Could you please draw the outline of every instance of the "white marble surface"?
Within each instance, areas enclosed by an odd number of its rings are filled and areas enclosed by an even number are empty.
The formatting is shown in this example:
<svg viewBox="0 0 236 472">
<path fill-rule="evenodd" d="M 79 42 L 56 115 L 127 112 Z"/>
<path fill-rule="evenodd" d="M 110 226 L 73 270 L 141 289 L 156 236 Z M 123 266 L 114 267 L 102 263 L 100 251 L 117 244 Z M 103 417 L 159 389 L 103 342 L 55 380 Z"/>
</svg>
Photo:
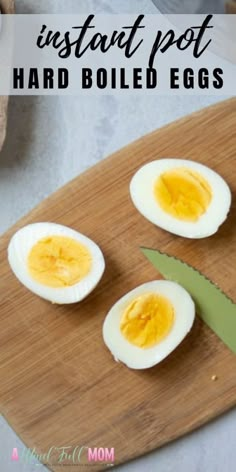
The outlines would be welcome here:
<svg viewBox="0 0 236 472">
<path fill-rule="evenodd" d="M 10 101 L 8 133 L 6 143 L 0 155 L 0 234 L 19 218 L 52 192 L 65 183 L 112 152 L 144 134 L 177 118 L 219 100 L 215 97 L 160 97 L 156 99 L 144 96 L 127 98 L 106 96 L 102 97 L 12 97 Z M 116 469 L 129 472 L 223 472 L 235 472 L 236 454 L 235 442 L 236 424 L 236 410 L 233 410 L 195 432 L 145 457 Z M 155 8 L 149 0 L 56 0 L 42 0 L 38 2 L 31 0 L 16 0 L 18 12 L 112 12 L 141 12 L 150 13 L 155 12 Z M 13 447 L 22 447 L 22 443 L 7 423 L 1 417 L 0 422 L 0 470 L 4 472 L 31 472 L 40 468 L 11 462 L 10 458 Z"/>
</svg>

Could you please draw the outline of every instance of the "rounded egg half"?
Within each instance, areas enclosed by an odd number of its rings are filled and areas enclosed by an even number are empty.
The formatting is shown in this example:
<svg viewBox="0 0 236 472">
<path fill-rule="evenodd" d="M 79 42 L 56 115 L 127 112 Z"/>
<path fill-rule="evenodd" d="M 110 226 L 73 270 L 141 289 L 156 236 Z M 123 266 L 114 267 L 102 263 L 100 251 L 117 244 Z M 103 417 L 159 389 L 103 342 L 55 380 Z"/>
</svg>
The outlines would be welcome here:
<svg viewBox="0 0 236 472">
<path fill-rule="evenodd" d="M 181 286 L 174 282 L 162 280 L 148 282 L 135 288 L 117 301 L 106 316 L 103 327 L 103 338 L 106 345 L 114 357 L 116 361 L 120 361 L 133 369 L 144 369 L 149 368 L 157 364 L 168 356 L 181 342 L 190 330 L 193 324 L 195 316 L 195 306 L 193 301 L 188 292 Z"/>
<path fill-rule="evenodd" d="M 35 294 L 53 303 L 62 304 L 76 303 L 84 299 L 96 286 L 102 277 L 105 267 L 105 263 L 103 255 L 99 247 L 91 239 L 71 228 L 58 224 L 45 222 L 28 225 L 16 232 L 11 239 L 8 248 L 8 258 L 10 266 L 15 275 L 22 284 Z"/>
<path fill-rule="evenodd" d="M 202 164 L 193 161 L 182 159 L 166 158 L 153 161 L 140 168 L 133 177 L 130 184 L 130 193 L 133 203 L 139 212 L 150 221 L 161 228 L 174 234 L 188 238 L 204 238 L 216 233 L 219 227 L 226 220 L 231 204 L 231 193 L 228 185 L 222 177 L 214 171 Z"/>
</svg>

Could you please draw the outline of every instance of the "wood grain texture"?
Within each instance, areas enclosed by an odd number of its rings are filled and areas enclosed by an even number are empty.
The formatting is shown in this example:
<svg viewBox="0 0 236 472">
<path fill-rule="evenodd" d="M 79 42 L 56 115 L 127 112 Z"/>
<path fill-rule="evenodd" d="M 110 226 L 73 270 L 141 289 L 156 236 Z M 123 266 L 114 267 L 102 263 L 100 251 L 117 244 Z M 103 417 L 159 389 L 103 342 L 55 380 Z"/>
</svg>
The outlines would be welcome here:
<svg viewBox="0 0 236 472">
<path fill-rule="evenodd" d="M 236 100 L 232 99 L 194 114 L 143 137 L 92 168 L 47 199 L 0 239 L 1 276 L 0 281 L 0 394 L 1 411 L 26 445 L 44 453 L 52 446 L 78 445 L 114 447 L 116 464 L 129 460 L 154 449 L 196 428 L 235 405 L 236 401 L 236 357 L 201 320 L 197 319 L 191 332 L 177 350 L 158 366 L 145 371 L 133 371 L 115 362 L 102 341 L 102 326 L 105 315 L 116 300 L 129 290 L 142 283 L 160 276 L 139 250 L 140 246 L 160 249 L 183 260 L 196 267 L 221 287 L 235 302 L 236 240 L 236 171 L 235 160 L 236 138 Z M 234 198 L 229 218 L 215 236 L 201 240 L 186 240 L 157 228 L 144 219 L 134 208 L 129 197 L 129 182 L 135 171 L 144 163 L 160 157 L 175 157 L 190 158 L 208 165 L 220 173 L 230 185 Z M 6 252 L 9 239 L 16 230 L 26 224 L 38 221 L 52 221 L 68 225 L 84 233 L 97 242 L 103 250 L 106 261 L 106 271 L 101 283 L 85 301 L 72 306 L 56 306 L 38 298 L 25 289 L 15 278 L 9 269 Z M 101 465 L 85 470 L 103 470 Z M 62 470 L 74 471 L 75 467 L 69 466 Z M 217 381 L 211 381 L 212 375 L 217 375 Z"/>
<path fill-rule="evenodd" d="M 0 96 L 0 151 L 3 145 L 6 136 L 7 118 L 8 100 L 8 96 Z M 11 14 L 14 13 L 14 0 L 1 0 L 0 3 L 0 7 L 1 13 L 7 14 Z"/>
</svg>

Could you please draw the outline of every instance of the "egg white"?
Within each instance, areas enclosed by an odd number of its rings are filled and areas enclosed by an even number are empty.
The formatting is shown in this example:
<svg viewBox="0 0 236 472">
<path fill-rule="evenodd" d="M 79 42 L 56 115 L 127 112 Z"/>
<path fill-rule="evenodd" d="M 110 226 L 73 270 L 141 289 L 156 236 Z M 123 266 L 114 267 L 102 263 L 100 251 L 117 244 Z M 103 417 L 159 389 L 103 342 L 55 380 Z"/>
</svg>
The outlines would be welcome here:
<svg viewBox="0 0 236 472">
<path fill-rule="evenodd" d="M 96 286 L 102 277 L 105 267 L 105 263 L 103 255 L 99 247 L 90 239 L 84 235 L 68 227 L 54 223 L 45 222 L 27 225 L 15 233 L 10 242 L 8 248 L 8 258 L 10 266 L 15 275 L 22 284 L 35 294 L 53 303 L 64 304 L 76 303 L 84 299 Z M 80 281 L 72 286 L 57 288 L 48 287 L 34 280 L 31 276 L 28 270 L 28 266 L 27 262 L 29 254 L 33 246 L 40 240 L 51 236 L 62 236 L 71 238 L 85 245 L 91 254 L 92 260 L 92 266 L 90 272 Z"/>
<path fill-rule="evenodd" d="M 142 369 L 149 368 L 157 364 L 169 355 L 181 342 L 190 330 L 193 324 L 195 316 L 195 306 L 193 301 L 188 292 L 181 286 L 175 282 L 163 280 L 148 282 L 134 289 L 117 301 L 106 316 L 103 326 L 103 338 L 106 345 L 116 360 L 122 362 L 132 369 Z M 123 335 L 120 329 L 120 323 L 124 311 L 134 298 L 142 294 L 151 292 L 165 296 L 172 304 L 175 312 L 175 317 L 173 325 L 168 335 L 160 342 L 154 346 L 146 349 L 140 348 L 129 342 Z"/>
<path fill-rule="evenodd" d="M 188 238 L 204 238 L 216 233 L 219 227 L 225 220 L 229 211 L 231 203 L 231 193 L 228 185 L 221 176 L 211 169 L 199 163 L 188 160 L 171 158 L 173 159 L 162 159 L 150 162 L 139 169 L 133 177 L 130 184 L 130 194 L 134 205 L 142 215 L 154 224 L 171 233 Z M 205 213 L 195 222 L 188 222 L 178 219 L 164 211 L 159 204 L 154 194 L 154 186 L 157 179 L 160 175 L 167 171 L 180 167 L 184 167 L 197 172 L 205 178 L 212 190 L 212 199 Z"/>
</svg>

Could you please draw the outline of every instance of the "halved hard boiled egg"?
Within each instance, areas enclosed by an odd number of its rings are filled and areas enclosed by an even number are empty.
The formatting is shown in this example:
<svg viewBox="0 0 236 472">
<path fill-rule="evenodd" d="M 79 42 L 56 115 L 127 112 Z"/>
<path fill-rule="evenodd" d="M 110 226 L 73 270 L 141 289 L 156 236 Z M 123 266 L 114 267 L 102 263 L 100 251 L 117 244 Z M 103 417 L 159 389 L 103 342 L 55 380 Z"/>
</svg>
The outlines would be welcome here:
<svg viewBox="0 0 236 472">
<path fill-rule="evenodd" d="M 12 238 L 9 244 L 8 251 L 8 259 L 12 270 L 21 283 L 34 293 L 41 297 L 54 303 L 63 304 L 75 303 L 83 299 L 95 288 L 102 276 L 105 266 L 104 258 L 100 249 L 92 240 L 80 233 L 68 227 L 53 223 L 44 222 L 28 225 L 19 230 Z"/>
<path fill-rule="evenodd" d="M 156 225 L 174 234 L 189 238 L 202 238 L 214 234 L 225 220 L 229 211 L 231 203 L 231 193 L 228 185 L 219 174 L 207 167 L 199 163 L 188 160 L 178 159 L 160 159 L 149 163 L 140 168 L 131 180 L 130 189 L 131 198 L 135 206 L 143 216 Z"/>
<path fill-rule="evenodd" d="M 129 368 L 138 369 L 142 369 L 149 368 L 160 362 L 166 357 L 180 344 L 192 327 L 195 316 L 195 306 L 188 292 L 181 286 L 175 282 L 163 280 L 158 280 L 143 284 L 134 289 L 117 301 L 106 316 L 103 327 L 103 338 L 106 345 L 116 360 L 125 363 Z"/>
</svg>

